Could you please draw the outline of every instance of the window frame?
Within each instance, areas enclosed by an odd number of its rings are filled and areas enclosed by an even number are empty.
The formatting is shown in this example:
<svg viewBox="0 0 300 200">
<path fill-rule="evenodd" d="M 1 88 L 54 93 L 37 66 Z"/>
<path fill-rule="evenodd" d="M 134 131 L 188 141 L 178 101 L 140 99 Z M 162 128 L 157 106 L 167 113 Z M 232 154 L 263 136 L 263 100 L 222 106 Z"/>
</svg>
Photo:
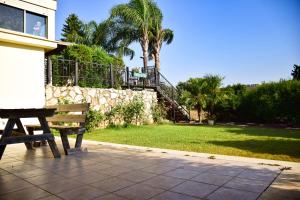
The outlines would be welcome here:
<svg viewBox="0 0 300 200">
<path fill-rule="evenodd" d="M 0 2 L 0 5 L 2 5 L 13 8 L 19 10 L 23 11 L 23 30 L 22 32 L 20 31 L 10 29 L 6 28 L 3 27 L 3 29 L 9 30 L 12 31 L 29 35 L 34 37 L 38 37 L 48 39 L 48 16 L 38 13 L 24 9 L 20 8 L 10 5 L 3 3 Z M 38 15 L 36 16 L 44 17 L 45 19 L 45 37 L 41 36 L 34 35 L 29 33 L 26 33 L 27 17 L 27 12 L 33 15 Z"/>
</svg>

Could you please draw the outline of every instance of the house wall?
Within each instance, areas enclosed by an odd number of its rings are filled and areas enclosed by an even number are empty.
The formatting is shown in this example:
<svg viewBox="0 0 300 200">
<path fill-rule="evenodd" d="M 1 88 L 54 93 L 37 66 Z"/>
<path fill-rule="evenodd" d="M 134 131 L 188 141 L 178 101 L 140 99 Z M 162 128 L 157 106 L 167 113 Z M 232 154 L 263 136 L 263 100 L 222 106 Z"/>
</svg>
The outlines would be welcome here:
<svg viewBox="0 0 300 200">
<path fill-rule="evenodd" d="M 8 43 L 0 42 L 0 64 L 1 68 L 0 79 L 0 108 L 35 108 L 42 107 L 45 105 L 44 72 L 44 50 L 39 48 L 30 47 Z"/>
<path fill-rule="evenodd" d="M 54 49 L 58 46 L 55 40 L 55 19 L 56 1 L 52 0 L 0 0 L 0 3 L 6 4 L 11 6 L 29 11 L 35 13 L 47 16 L 47 27 L 48 37 L 45 38 L 11 30 L 0 28 L 0 108 L 39 108 L 44 107 L 45 102 L 44 72 L 45 68 L 44 61 L 45 57 L 45 53 Z M 6 121 L 0 118 L 0 129 L 2 129 Z"/>
</svg>

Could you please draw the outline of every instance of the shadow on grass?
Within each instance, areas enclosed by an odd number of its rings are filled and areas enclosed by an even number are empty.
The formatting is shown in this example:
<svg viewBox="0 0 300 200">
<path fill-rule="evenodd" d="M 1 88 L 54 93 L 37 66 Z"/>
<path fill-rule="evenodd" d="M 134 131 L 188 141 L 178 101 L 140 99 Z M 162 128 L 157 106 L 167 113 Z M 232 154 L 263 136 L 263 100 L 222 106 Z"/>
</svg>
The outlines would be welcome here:
<svg viewBox="0 0 300 200">
<path fill-rule="evenodd" d="M 296 159 L 300 159 L 300 139 L 299 141 L 291 140 L 276 140 L 272 139 L 268 140 L 256 140 L 252 139 L 250 140 L 246 140 L 240 141 L 242 140 L 234 141 L 236 140 L 224 141 L 209 141 L 208 143 L 219 146 L 236 148 L 237 149 L 245 150 L 254 153 L 263 153 L 275 155 L 284 155 L 292 157 Z"/>
<path fill-rule="evenodd" d="M 299 139 L 300 141 L 300 131 L 298 130 L 276 129 L 274 128 L 250 127 L 246 127 L 234 126 L 224 126 L 219 125 L 217 126 L 207 126 L 205 127 L 214 128 L 224 128 L 224 132 L 238 134 L 242 134 L 252 136 L 261 136 L 274 137 L 278 137 L 290 139 Z"/>
</svg>

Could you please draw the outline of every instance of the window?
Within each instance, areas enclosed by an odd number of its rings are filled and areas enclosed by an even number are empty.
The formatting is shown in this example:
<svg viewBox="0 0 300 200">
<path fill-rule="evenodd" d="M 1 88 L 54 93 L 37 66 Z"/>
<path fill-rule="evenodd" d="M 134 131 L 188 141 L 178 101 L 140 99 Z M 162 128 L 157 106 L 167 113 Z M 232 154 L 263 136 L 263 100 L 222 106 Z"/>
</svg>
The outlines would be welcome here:
<svg viewBox="0 0 300 200">
<path fill-rule="evenodd" d="M 26 12 L 26 33 L 38 36 L 45 37 L 46 37 L 46 17 L 44 16 L 35 14 L 30 12 Z"/>
<path fill-rule="evenodd" d="M 0 4 L 0 28 L 10 29 L 11 30 L 16 31 L 23 32 L 24 28 L 24 11 L 13 7 L 2 4 Z"/>
<path fill-rule="evenodd" d="M 37 14 L 24 10 L 16 8 L 0 3 L 0 28 L 3 28 L 11 30 L 25 33 L 37 36 L 43 37 L 47 37 L 46 29 L 47 25 L 47 17 L 42 15 Z"/>
</svg>

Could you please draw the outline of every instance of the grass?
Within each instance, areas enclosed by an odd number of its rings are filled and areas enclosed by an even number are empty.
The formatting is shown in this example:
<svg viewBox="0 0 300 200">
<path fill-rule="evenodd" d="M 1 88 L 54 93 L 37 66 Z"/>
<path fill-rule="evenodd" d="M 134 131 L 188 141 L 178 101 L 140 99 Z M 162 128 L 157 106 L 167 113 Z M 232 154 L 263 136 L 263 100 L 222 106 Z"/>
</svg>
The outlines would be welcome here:
<svg viewBox="0 0 300 200">
<path fill-rule="evenodd" d="M 216 126 L 212 127 L 206 126 L 194 126 L 172 125 L 149 125 L 136 127 L 120 128 L 114 128 L 100 129 L 84 135 L 85 139 L 92 140 L 115 143 L 151 147 L 198 152 L 217 154 L 240 156 L 279 160 L 300 162 L 300 130 L 295 130 L 277 129 L 253 127 L 221 126 Z"/>
</svg>

